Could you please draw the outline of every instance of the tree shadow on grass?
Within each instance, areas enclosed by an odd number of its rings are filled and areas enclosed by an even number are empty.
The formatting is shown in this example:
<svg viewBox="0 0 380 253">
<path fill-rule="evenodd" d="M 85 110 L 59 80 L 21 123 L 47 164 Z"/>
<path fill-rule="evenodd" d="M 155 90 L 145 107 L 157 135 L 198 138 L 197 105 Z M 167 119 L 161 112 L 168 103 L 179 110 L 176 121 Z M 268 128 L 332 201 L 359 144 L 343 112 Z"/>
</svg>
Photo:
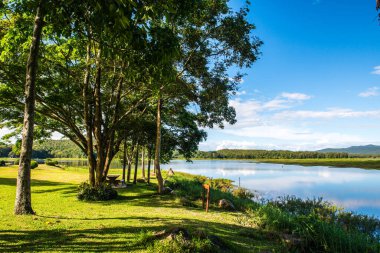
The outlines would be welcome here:
<svg viewBox="0 0 380 253">
<path fill-rule="evenodd" d="M 43 180 L 32 179 L 31 181 L 31 185 L 32 187 L 49 186 L 72 185 L 74 184 L 66 183 L 57 182 L 53 181 Z M 16 186 L 16 178 L 0 178 L 0 185 L 15 186 Z"/>
<path fill-rule="evenodd" d="M 237 225 L 191 219 L 186 219 L 133 217 L 124 219 L 142 219 L 141 223 L 137 226 L 125 226 L 103 227 L 96 228 L 76 229 L 26 230 L 0 230 L 0 252 L 35 251 L 47 251 L 51 252 L 55 251 L 96 252 L 127 252 L 141 250 L 145 249 L 146 245 L 139 244 L 137 238 L 141 231 L 149 231 L 154 232 L 173 227 L 184 227 L 190 230 L 200 230 L 204 231 L 209 235 L 217 236 L 227 244 L 226 252 L 262 252 L 262 250 L 270 250 L 279 247 L 275 238 L 263 231 L 251 228 L 249 233 L 241 233 L 241 231 L 247 231 L 247 229 Z"/>
<path fill-rule="evenodd" d="M 76 190 L 77 186 L 75 184 L 67 183 L 56 182 L 52 181 L 42 180 L 32 179 L 31 182 L 32 194 L 59 192 L 61 192 L 65 194 L 72 194 L 76 192 Z M 16 187 L 16 178 L 0 178 L 0 185 L 11 186 Z"/>
</svg>

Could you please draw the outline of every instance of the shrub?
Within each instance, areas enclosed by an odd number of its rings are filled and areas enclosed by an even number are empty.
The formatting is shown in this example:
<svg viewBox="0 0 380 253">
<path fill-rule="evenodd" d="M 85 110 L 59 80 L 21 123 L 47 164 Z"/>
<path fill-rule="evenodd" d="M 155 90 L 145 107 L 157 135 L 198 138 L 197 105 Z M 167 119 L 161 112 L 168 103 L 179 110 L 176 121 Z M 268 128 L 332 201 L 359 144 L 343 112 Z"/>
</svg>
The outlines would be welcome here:
<svg viewBox="0 0 380 253">
<path fill-rule="evenodd" d="M 5 166 L 6 164 L 7 163 L 3 160 L 0 160 L 0 166 Z"/>
<path fill-rule="evenodd" d="M 148 252 L 165 253 L 211 253 L 220 251 L 217 246 L 213 244 L 211 240 L 207 238 L 202 238 L 194 237 L 190 239 L 185 238 L 181 233 L 173 237 L 155 241 L 148 248 Z"/>
<path fill-rule="evenodd" d="M 237 222 L 244 226 L 253 227 L 258 227 L 281 234 L 288 235 L 296 239 L 297 243 L 289 243 L 289 240 L 285 240 L 291 252 L 380 252 L 380 248 L 379 239 L 376 234 L 379 228 L 379 220 L 374 218 L 363 215 L 358 215 L 340 210 L 329 203 L 321 199 L 305 200 L 293 197 L 286 197 L 273 201 L 269 201 L 254 211 L 249 211 L 237 218 Z"/>
<path fill-rule="evenodd" d="M 186 176 L 186 174 L 176 174 L 164 183 L 172 189 L 173 189 L 178 197 L 183 197 L 188 200 L 192 201 L 201 200 L 202 190 L 202 184 L 207 182 L 204 177 L 198 177 Z M 245 210 L 249 208 L 254 209 L 259 205 L 249 198 L 240 198 L 235 196 L 229 191 L 224 191 L 225 187 L 233 181 L 229 180 L 223 180 L 214 180 L 219 187 L 211 187 L 210 196 L 210 203 L 214 205 L 218 204 L 219 200 L 224 199 L 228 200 L 239 210 Z"/>
<path fill-rule="evenodd" d="M 47 158 L 49 159 L 45 159 L 45 161 L 44 161 L 46 165 L 51 166 L 57 166 L 58 165 L 58 161 L 52 161 L 54 160 Z"/>
<path fill-rule="evenodd" d="M 209 183 L 212 188 L 217 189 L 223 192 L 228 192 L 232 190 L 234 186 L 233 183 L 234 181 L 228 179 L 218 178 L 217 179 L 207 180 L 206 182 L 208 185 Z"/>
<path fill-rule="evenodd" d="M 117 191 L 113 189 L 111 185 L 105 183 L 99 186 L 95 187 L 92 186 L 86 182 L 82 182 L 78 188 L 78 192 L 77 197 L 79 200 L 86 201 L 104 201 L 108 200 L 115 199 L 118 195 Z"/>
<path fill-rule="evenodd" d="M 38 167 L 38 162 L 34 160 L 32 160 L 31 163 L 31 169 L 34 169 Z"/>
<path fill-rule="evenodd" d="M 243 199 L 251 199 L 256 196 L 249 190 L 241 187 L 237 187 L 239 188 L 235 188 L 232 192 L 233 196 Z"/>
<path fill-rule="evenodd" d="M 319 220 L 324 221 L 330 223 L 334 223 L 339 224 L 347 230 L 356 230 L 365 233 L 369 234 L 373 234 L 380 230 L 380 220 L 374 217 L 369 216 L 365 215 L 356 214 L 352 212 L 348 212 L 338 208 L 325 200 L 324 202 L 322 198 L 314 199 L 308 199 L 304 200 L 293 196 L 286 196 L 273 201 L 268 202 L 268 204 L 278 208 L 290 214 L 295 215 L 306 215 L 304 216 L 312 215 L 316 216 Z"/>
</svg>

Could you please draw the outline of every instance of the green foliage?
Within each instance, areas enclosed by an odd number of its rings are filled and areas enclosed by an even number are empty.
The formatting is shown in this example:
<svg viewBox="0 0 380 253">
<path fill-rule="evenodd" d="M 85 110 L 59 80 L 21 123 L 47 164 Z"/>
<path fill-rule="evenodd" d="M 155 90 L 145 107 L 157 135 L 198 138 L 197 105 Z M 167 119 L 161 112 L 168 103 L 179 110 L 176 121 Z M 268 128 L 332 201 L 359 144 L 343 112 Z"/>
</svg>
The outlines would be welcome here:
<svg viewBox="0 0 380 253">
<path fill-rule="evenodd" d="M 180 197 L 183 197 L 188 200 L 193 201 L 201 200 L 203 190 L 202 186 L 204 183 L 208 183 L 208 179 L 202 176 L 192 176 L 180 173 L 176 173 L 176 175 L 168 179 L 165 183 L 169 187 L 174 190 L 175 194 Z M 216 184 L 219 187 L 211 187 L 210 196 L 210 203 L 216 207 L 221 199 L 226 199 L 230 201 L 237 209 L 241 210 L 245 210 L 251 208 L 255 208 L 259 205 L 245 195 L 243 197 L 239 196 L 234 196 L 232 192 L 231 180 L 226 180 L 220 179 L 216 180 L 214 179 L 211 181 L 220 182 Z"/>
<path fill-rule="evenodd" d="M 232 192 L 233 196 L 237 197 L 241 199 L 251 199 L 256 196 L 254 195 L 256 194 L 254 194 L 249 190 L 245 188 L 239 187 L 238 187 L 232 190 Z"/>
<path fill-rule="evenodd" d="M 34 160 L 32 160 L 31 163 L 31 169 L 34 169 L 38 167 L 38 162 Z"/>
<path fill-rule="evenodd" d="M 0 145 L 0 157 L 9 157 L 9 153 L 11 152 L 11 147 L 4 145 Z"/>
<path fill-rule="evenodd" d="M 347 158 L 362 157 L 366 157 L 366 155 L 357 155 L 340 152 L 333 152 L 327 153 L 307 151 L 298 151 L 276 150 L 253 150 L 223 149 L 225 150 L 211 151 L 206 152 L 204 151 L 198 151 L 196 157 L 199 158 L 224 159 L 300 159 L 321 158 L 325 159 L 330 158 Z"/>
<path fill-rule="evenodd" d="M 45 140 L 41 141 L 36 141 L 33 146 L 34 151 L 43 151 L 48 153 L 48 156 L 44 157 L 37 157 L 40 158 L 74 158 L 81 158 L 85 157 L 85 155 L 72 141 L 68 140 Z M 37 155 L 36 153 L 35 156 Z"/>
<path fill-rule="evenodd" d="M 7 163 L 3 160 L 0 160 L 0 166 L 5 166 L 6 164 Z"/>
<path fill-rule="evenodd" d="M 374 217 L 366 215 L 356 214 L 352 212 L 348 212 L 338 208 L 325 200 L 324 202 L 322 198 L 314 199 L 308 199 L 304 200 L 293 196 L 286 196 L 273 201 L 268 202 L 268 205 L 273 206 L 292 215 L 298 216 L 302 215 L 307 216 L 311 215 L 315 216 L 320 220 L 330 223 L 339 224 L 348 230 L 353 230 L 361 232 L 368 234 L 374 234 L 380 230 L 380 220 Z"/>
<path fill-rule="evenodd" d="M 58 165 L 58 161 L 53 160 L 49 159 L 45 159 L 45 161 L 44 161 L 46 165 L 51 166 L 57 166 Z"/>
<path fill-rule="evenodd" d="M 105 183 L 99 186 L 92 186 L 86 182 L 84 182 L 79 185 L 78 190 L 77 198 L 80 200 L 85 201 L 105 201 L 115 199 L 118 195 L 117 191 L 113 189 L 111 185 Z"/>
<path fill-rule="evenodd" d="M 212 240 L 197 238 L 195 237 L 190 240 L 186 239 L 182 234 L 178 234 L 172 239 L 167 239 L 156 241 L 155 240 L 154 244 L 148 247 L 148 252 L 167 253 L 208 253 L 219 252 L 218 248 L 215 247 L 211 241 Z"/>
<path fill-rule="evenodd" d="M 378 252 L 380 249 L 379 239 L 376 234 L 380 227 L 379 220 L 371 217 L 349 213 L 339 210 L 327 202 L 325 202 L 321 199 L 304 200 L 293 197 L 285 197 L 278 200 L 270 201 L 254 210 L 247 211 L 246 214 L 238 218 L 237 221 L 244 226 L 257 227 L 278 233 L 290 235 L 296 242 L 291 242 L 288 246 L 291 251 L 310 252 Z"/>
</svg>

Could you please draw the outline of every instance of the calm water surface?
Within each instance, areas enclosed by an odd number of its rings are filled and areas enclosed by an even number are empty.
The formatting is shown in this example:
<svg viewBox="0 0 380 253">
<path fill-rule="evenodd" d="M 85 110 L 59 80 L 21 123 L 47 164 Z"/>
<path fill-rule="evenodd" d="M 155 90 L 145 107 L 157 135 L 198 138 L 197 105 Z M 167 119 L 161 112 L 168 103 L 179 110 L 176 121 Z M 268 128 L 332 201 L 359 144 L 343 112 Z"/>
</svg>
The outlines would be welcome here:
<svg viewBox="0 0 380 253">
<path fill-rule="evenodd" d="M 321 197 L 341 207 L 360 213 L 380 217 L 380 170 L 369 170 L 354 168 L 334 168 L 323 166 L 316 166 L 308 167 L 297 165 L 288 165 L 259 163 L 247 161 L 231 160 L 197 160 L 192 163 L 188 163 L 182 160 L 175 160 L 168 164 L 162 165 L 163 169 L 173 168 L 174 171 L 178 171 L 201 175 L 214 178 L 225 178 L 233 180 L 237 186 L 240 176 L 241 186 L 260 193 L 265 198 L 273 198 L 286 195 L 294 195 L 303 198 Z M 61 163 L 73 166 L 85 166 L 87 161 L 61 161 Z M 122 168 L 120 162 L 115 161 L 111 167 L 114 168 Z"/>
<path fill-rule="evenodd" d="M 184 161 L 176 160 L 168 164 L 161 166 L 166 169 L 171 167 L 175 171 L 187 172 L 187 173 L 204 175 L 208 177 L 233 179 L 237 185 L 240 176 L 241 186 L 253 190 L 259 191 L 264 197 L 269 198 L 286 195 L 294 195 L 304 198 L 323 197 L 323 198 L 349 210 L 364 214 L 373 215 L 380 217 L 380 170 L 369 170 L 354 168 L 334 168 L 323 166 L 316 166 L 308 167 L 297 165 L 289 165 L 258 163 L 246 161 L 228 160 L 199 160 L 188 163 Z"/>
</svg>

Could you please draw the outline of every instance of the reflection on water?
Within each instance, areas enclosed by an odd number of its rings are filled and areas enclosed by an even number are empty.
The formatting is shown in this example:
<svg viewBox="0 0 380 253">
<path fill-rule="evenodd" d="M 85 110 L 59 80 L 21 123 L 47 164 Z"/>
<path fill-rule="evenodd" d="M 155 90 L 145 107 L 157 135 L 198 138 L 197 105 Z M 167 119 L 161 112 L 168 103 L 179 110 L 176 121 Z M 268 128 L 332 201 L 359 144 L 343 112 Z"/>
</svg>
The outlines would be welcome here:
<svg viewBox="0 0 380 253">
<path fill-rule="evenodd" d="M 269 198 L 286 195 L 295 195 L 304 198 L 323 197 L 323 198 L 349 210 L 380 217 L 380 170 L 368 170 L 353 168 L 332 168 L 321 166 L 306 167 L 297 165 L 268 164 L 234 160 L 198 160 L 190 163 L 180 160 L 175 160 L 168 164 L 162 165 L 163 169 L 173 168 L 174 171 L 180 171 L 215 178 L 226 178 L 238 182 L 240 176 L 241 186 L 262 193 L 264 197 Z M 59 163 L 71 166 L 86 166 L 88 161 L 82 160 L 66 160 Z M 111 168 L 122 168 L 121 162 L 115 160 L 111 165 Z"/>
<path fill-rule="evenodd" d="M 236 182 L 240 179 L 242 187 L 261 192 L 265 197 L 270 198 L 285 195 L 295 195 L 304 198 L 322 197 L 326 200 L 330 201 L 349 210 L 380 217 L 380 170 L 368 170 L 353 168 L 333 168 L 322 166 L 307 167 L 296 165 L 266 164 L 243 161 L 209 160 L 205 161 L 201 160 L 190 163 L 183 161 L 173 161 L 169 164 L 162 166 L 167 169 L 170 167 L 175 170 L 195 174 L 199 174 L 215 178 L 221 177 L 231 179 Z"/>
</svg>

